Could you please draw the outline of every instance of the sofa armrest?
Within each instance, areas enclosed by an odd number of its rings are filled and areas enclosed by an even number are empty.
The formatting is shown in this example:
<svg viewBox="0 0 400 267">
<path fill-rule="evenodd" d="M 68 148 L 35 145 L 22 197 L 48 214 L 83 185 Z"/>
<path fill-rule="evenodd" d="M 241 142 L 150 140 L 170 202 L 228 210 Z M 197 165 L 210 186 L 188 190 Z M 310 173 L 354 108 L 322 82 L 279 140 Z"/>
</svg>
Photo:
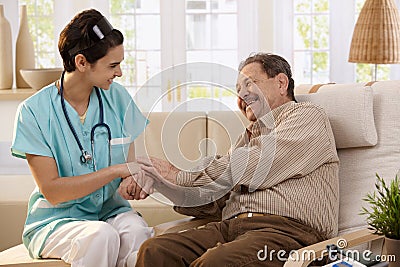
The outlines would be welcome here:
<svg viewBox="0 0 400 267">
<path fill-rule="evenodd" d="M 158 235 L 169 233 L 174 233 L 198 227 L 206 224 L 215 220 L 211 219 L 201 218 L 187 217 L 189 218 L 184 218 L 182 219 L 164 223 L 158 225 L 154 227 L 156 237 Z"/>
<path fill-rule="evenodd" d="M 306 266 L 316 259 L 320 258 L 327 254 L 327 246 L 334 244 L 334 245 L 347 244 L 342 248 L 347 247 L 352 247 L 371 241 L 379 239 L 383 237 L 373 233 L 373 231 L 367 229 L 363 229 L 340 236 L 327 240 L 305 247 L 296 251 L 296 257 L 289 257 L 284 266 L 285 267 L 302 267 Z M 299 256 L 297 259 L 297 255 Z"/>
</svg>

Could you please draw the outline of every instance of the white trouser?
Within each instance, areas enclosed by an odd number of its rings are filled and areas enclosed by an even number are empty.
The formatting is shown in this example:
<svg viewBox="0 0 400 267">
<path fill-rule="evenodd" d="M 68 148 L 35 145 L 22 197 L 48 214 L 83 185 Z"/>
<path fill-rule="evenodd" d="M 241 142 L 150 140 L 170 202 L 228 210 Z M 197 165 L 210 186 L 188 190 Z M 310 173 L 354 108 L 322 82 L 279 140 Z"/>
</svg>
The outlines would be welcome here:
<svg viewBox="0 0 400 267">
<path fill-rule="evenodd" d="M 142 243 L 149 238 L 153 236 L 153 228 L 149 227 L 145 221 L 134 211 L 127 211 L 105 221 L 81 221 L 71 222 L 61 226 L 48 237 L 42 252 L 42 258 L 59 258 L 68 263 L 73 267 L 102 267 L 111 267 L 115 266 L 122 267 L 126 266 L 129 256 L 134 256 Z"/>
</svg>

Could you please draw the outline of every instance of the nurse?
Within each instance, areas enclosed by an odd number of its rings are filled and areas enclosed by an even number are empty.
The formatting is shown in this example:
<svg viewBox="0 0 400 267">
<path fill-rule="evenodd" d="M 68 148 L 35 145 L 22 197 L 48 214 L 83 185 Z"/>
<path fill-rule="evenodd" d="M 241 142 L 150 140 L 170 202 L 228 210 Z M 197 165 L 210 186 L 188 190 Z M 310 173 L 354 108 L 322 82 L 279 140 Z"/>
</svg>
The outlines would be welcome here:
<svg viewBox="0 0 400 267">
<path fill-rule="evenodd" d="M 103 15 L 92 8 L 77 14 L 63 30 L 60 35 L 58 46 L 64 64 L 64 72 L 58 81 L 45 87 L 21 104 L 17 112 L 12 148 L 12 154 L 17 157 L 26 158 L 37 186 L 29 200 L 27 217 L 23 233 L 23 241 L 32 258 L 60 258 L 73 266 L 125 266 L 146 239 L 153 235 L 153 231 L 138 213 L 133 210 L 127 201 L 122 198 L 117 191 L 121 179 L 131 176 L 130 169 L 138 169 L 134 159 L 134 140 L 144 129 L 148 121 L 141 113 L 124 87 L 113 81 L 113 78 L 122 76 L 120 65 L 124 58 L 123 36 L 119 30 L 114 29 Z M 136 192 L 141 199 L 147 196 L 144 190 L 138 187 Z"/>
</svg>

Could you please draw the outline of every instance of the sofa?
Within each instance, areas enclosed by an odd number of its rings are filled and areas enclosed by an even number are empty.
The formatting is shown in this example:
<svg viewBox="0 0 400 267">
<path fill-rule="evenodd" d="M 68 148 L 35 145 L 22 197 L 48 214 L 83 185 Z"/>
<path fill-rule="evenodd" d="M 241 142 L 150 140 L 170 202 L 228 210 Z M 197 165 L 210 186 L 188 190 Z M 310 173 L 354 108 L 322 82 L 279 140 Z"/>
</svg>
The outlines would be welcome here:
<svg viewBox="0 0 400 267">
<path fill-rule="evenodd" d="M 365 217 L 359 215 L 362 206 L 366 205 L 362 198 L 374 189 L 375 173 L 387 180 L 393 179 L 398 172 L 400 163 L 400 81 L 380 81 L 365 83 L 303 85 L 296 87 L 295 93 L 298 101 L 310 101 L 323 107 L 328 115 L 333 131 L 340 161 L 340 172 L 339 236 L 310 247 L 322 254 L 328 244 L 334 244 L 343 237 L 349 247 L 354 245 L 359 250 L 371 249 L 376 253 L 381 253 L 382 241 L 368 229 Z M 188 169 L 194 166 L 204 155 L 224 154 L 247 124 L 247 120 L 237 111 L 211 111 L 207 112 L 156 112 L 147 114 L 151 122 L 144 133 L 135 141 L 136 155 L 148 155 L 167 159 L 181 169 Z M 0 254 L 0 266 L 69 266 L 59 260 L 30 260 L 26 250 L 20 243 L 23 223 L 29 194 L 34 187 L 33 178 L 28 175 L 10 177 L 9 191 L 18 192 L 19 198 L 14 196 L 12 200 L 0 198 L 0 211 L 3 216 L 0 227 L 1 235 L 0 244 L 4 250 Z M 160 194 L 156 193 L 142 201 L 131 201 L 132 206 L 141 213 L 151 226 L 155 226 L 157 234 L 178 231 L 204 224 L 205 222 L 174 213 L 170 202 Z M 312 259 L 306 260 L 288 260 L 285 266 L 306 266 Z"/>
</svg>

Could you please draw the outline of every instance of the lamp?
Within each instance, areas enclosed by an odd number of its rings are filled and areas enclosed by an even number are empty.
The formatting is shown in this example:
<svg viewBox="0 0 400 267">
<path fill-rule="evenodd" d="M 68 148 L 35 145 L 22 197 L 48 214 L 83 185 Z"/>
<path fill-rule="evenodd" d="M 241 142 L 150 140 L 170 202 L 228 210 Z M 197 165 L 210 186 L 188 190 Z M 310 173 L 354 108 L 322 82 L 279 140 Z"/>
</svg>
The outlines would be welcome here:
<svg viewBox="0 0 400 267">
<path fill-rule="evenodd" d="M 375 64 L 375 81 L 377 77 L 377 64 L 391 64 L 400 63 L 400 20 L 398 10 L 393 0 L 367 0 L 363 6 L 356 24 L 354 30 L 351 43 L 349 57 L 349 62 L 360 63 L 366 63 Z"/>
</svg>

